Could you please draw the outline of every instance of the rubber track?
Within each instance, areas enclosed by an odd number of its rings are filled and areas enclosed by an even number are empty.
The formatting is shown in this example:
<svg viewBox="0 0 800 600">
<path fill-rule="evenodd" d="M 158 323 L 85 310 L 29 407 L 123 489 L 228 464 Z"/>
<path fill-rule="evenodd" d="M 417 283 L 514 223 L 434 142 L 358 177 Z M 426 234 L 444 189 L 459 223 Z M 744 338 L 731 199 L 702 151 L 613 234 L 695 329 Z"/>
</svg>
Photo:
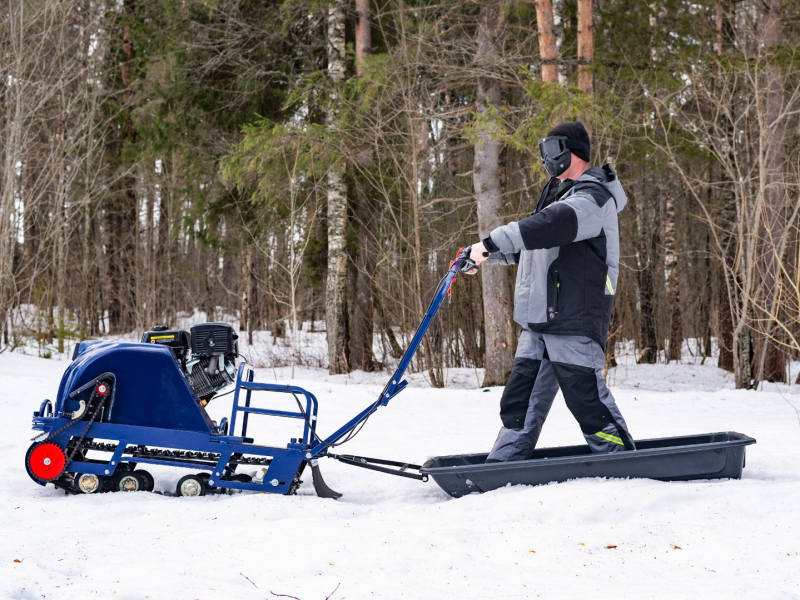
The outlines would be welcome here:
<svg viewBox="0 0 800 600">
<path fill-rule="evenodd" d="M 219 453 L 198 452 L 149 448 L 139 445 L 131 445 L 126 447 L 121 460 L 129 460 L 135 462 L 136 458 L 174 459 L 209 462 L 217 463 L 220 457 Z M 272 462 L 272 458 L 245 457 L 235 454 L 229 459 L 229 464 L 267 466 Z M 114 453 L 118 446 L 110 443 L 97 443 L 92 441 L 81 444 L 80 450 L 91 450 Z"/>
</svg>

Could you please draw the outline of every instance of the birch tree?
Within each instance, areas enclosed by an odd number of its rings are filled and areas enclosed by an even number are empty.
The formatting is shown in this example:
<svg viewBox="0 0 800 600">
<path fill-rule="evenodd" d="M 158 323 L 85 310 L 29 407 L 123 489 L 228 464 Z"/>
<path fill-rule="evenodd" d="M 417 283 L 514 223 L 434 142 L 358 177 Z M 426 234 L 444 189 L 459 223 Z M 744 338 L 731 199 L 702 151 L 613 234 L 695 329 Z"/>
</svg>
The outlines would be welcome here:
<svg viewBox="0 0 800 600">
<path fill-rule="evenodd" d="M 334 374 L 349 372 L 348 359 L 346 286 L 347 276 L 347 255 L 346 242 L 347 220 L 347 189 L 344 163 L 337 161 L 332 164 L 327 175 L 328 190 L 327 195 L 328 263 L 326 289 L 326 327 L 328 343 L 329 373 Z M 327 70 L 333 86 L 326 123 L 328 127 L 335 130 L 338 124 L 337 111 L 338 93 L 336 89 L 344 83 L 346 72 L 345 39 L 345 25 L 346 17 L 344 0 L 334 0 L 328 8 L 327 23 L 327 51 L 328 65 Z"/>
</svg>

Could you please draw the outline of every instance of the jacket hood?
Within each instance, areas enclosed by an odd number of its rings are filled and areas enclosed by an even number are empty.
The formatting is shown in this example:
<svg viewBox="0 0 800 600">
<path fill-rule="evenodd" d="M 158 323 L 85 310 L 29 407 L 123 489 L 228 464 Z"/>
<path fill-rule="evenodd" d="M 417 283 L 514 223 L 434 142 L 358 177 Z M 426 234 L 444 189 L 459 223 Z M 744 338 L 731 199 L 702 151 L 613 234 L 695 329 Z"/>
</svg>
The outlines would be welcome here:
<svg viewBox="0 0 800 600">
<path fill-rule="evenodd" d="M 607 164 L 602 167 L 592 167 L 582 174 L 577 181 L 590 181 L 595 182 L 606 187 L 613 197 L 615 201 L 618 213 L 622 212 L 627 203 L 627 197 L 625 192 L 620 183 L 616 173 L 610 164 Z"/>
</svg>

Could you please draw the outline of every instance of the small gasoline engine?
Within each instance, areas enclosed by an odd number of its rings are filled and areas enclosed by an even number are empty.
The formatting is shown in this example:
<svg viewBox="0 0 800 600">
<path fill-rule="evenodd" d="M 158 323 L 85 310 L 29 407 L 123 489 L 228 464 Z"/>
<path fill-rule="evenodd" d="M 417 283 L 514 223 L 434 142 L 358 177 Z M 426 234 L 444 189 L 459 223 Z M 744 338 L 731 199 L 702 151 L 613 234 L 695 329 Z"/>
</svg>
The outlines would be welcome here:
<svg viewBox="0 0 800 600">
<path fill-rule="evenodd" d="M 143 343 L 166 345 L 171 349 L 189 386 L 204 407 L 217 392 L 234 382 L 236 378 L 236 359 L 238 355 L 238 337 L 230 325 L 223 323 L 203 323 L 194 325 L 190 328 L 191 334 L 181 330 L 168 330 L 167 326 L 161 325 L 155 326 L 141 337 Z"/>
</svg>

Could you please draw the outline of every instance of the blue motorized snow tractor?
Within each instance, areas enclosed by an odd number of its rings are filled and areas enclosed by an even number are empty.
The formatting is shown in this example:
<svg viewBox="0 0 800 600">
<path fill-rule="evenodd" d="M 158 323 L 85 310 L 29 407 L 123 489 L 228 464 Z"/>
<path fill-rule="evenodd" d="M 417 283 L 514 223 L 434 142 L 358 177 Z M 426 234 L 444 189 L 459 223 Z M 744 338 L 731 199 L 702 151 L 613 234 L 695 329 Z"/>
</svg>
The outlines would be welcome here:
<svg viewBox="0 0 800 600">
<path fill-rule="evenodd" d="M 404 373 L 458 273 L 475 267 L 466 249 L 452 262 L 398 367 L 376 400 L 325 439 L 317 433 L 318 398 L 301 387 L 254 382 L 253 369 L 245 362 L 235 365 L 239 357 L 237 338 L 232 327 L 221 322 L 194 325 L 189 333 L 160 326 L 145 333 L 141 343 L 85 341 L 76 346 L 72 361 L 63 376 L 55 402 L 46 399 L 33 416 L 33 429 L 43 432 L 26 453 L 25 466 L 31 478 L 42 486 L 51 483 L 69 493 L 94 493 L 104 491 L 153 491 L 153 478 L 141 465 L 160 465 L 191 470 L 177 484 L 176 495 L 199 496 L 214 490 L 235 489 L 287 494 L 296 492 L 305 468 L 311 466 L 315 491 L 322 497 L 340 497 L 326 485 L 319 472 L 318 459 L 328 455 L 349 464 L 418 479 L 428 479 L 418 472 L 421 466 L 348 455 L 333 455 L 330 450 L 356 434 L 371 415 L 406 387 Z M 303 434 L 281 447 L 260 445 L 248 435 L 248 420 L 251 415 L 301 420 Z M 277 410 L 253 406 L 254 391 L 288 394 L 296 399 L 297 411 Z M 204 406 L 229 385 L 234 385 L 231 418 L 213 422 Z M 254 467 L 264 475 L 256 478 L 241 472 L 241 467 Z"/>
</svg>

